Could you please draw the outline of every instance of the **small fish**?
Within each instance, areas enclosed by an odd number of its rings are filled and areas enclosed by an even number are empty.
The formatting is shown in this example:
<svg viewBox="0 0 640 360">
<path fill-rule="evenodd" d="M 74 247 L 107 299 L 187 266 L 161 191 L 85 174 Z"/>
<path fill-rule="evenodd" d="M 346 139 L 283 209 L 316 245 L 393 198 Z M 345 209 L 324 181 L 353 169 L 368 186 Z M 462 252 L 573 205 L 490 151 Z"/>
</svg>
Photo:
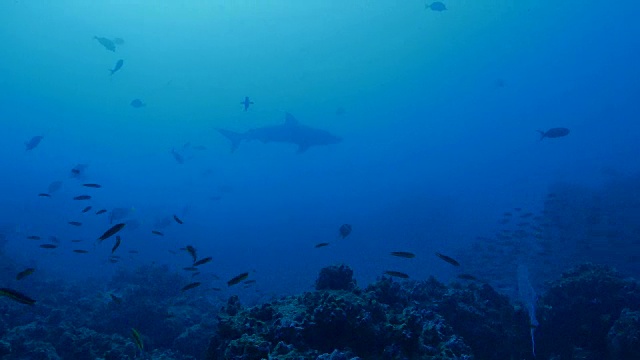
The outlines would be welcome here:
<svg viewBox="0 0 640 360">
<path fill-rule="evenodd" d="M 115 52 L 116 48 L 114 43 L 112 40 L 102 37 L 100 37 L 94 36 L 95 41 L 96 40 L 104 47 L 108 50 L 114 52 Z"/>
<path fill-rule="evenodd" d="M 40 236 L 32 235 L 30 236 L 28 236 L 27 239 L 32 240 L 40 240 L 41 238 Z"/>
<path fill-rule="evenodd" d="M 460 263 L 452 258 L 437 252 L 434 254 L 444 261 L 452 265 L 457 267 L 460 266 Z"/>
<path fill-rule="evenodd" d="M 35 268 L 26 268 L 26 269 L 20 272 L 16 275 L 16 280 L 21 280 L 35 272 Z"/>
<path fill-rule="evenodd" d="M 201 285 L 201 283 L 199 282 L 194 282 L 185 286 L 180 290 L 182 291 L 186 291 L 197 287 Z"/>
<path fill-rule="evenodd" d="M 119 304 L 122 302 L 122 298 L 115 295 L 116 294 L 111 293 L 109 294 L 113 302 Z"/>
<path fill-rule="evenodd" d="M 37 195 L 40 197 L 49 197 L 50 199 L 51 195 L 47 193 L 41 193 Z"/>
<path fill-rule="evenodd" d="M 43 136 L 33 136 L 29 141 L 25 142 L 26 151 L 29 151 L 34 149 L 39 145 L 43 138 Z"/>
<path fill-rule="evenodd" d="M 77 200 L 81 201 L 83 200 L 87 200 L 91 199 L 91 196 L 87 195 L 81 195 L 74 197 L 73 200 Z"/>
<path fill-rule="evenodd" d="M 54 244 L 42 244 L 38 247 L 45 249 L 54 249 L 58 247 L 58 245 Z"/>
<path fill-rule="evenodd" d="M 204 258 L 199 260 L 195 262 L 194 263 L 193 265 L 194 267 L 205 264 L 211 261 L 212 261 L 212 257 L 206 257 Z"/>
<path fill-rule="evenodd" d="M 100 215 L 105 213 L 108 211 L 105 209 L 101 209 L 100 211 L 99 209 L 96 213 L 96 215 Z"/>
<path fill-rule="evenodd" d="M 250 101 L 250 100 L 248 96 L 245 96 L 245 99 L 239 104 L 242 104 L 245 112 L 247 111 L 250 105 L 254 104 L 254 102 Z"/>
<path fill-rule="evenodd" d="M 25 295 L 17 291 L 7 288 L 0 288 L 0 296 L 4 296 L 9 298 L 20 303 L 28 305 L 33 305 L 37 302 L 36 301 Z"/>
<path fill-rule="evenodd" d="M 188 271 L 198 271 L 198 268 L 194 266 L 189 266 L 191 267 L 184 267 L 183 270 Z"/>
<path fill-rule="evenodd" d="M 71 240 L 71 242 L 76 243 L 82 242 L 84 240 L 78 239 L 74 239 L 76 240 Z"/>
<path fill-rule="evenodd" d="M 80 226 L 82 226 L 82 223 L 77 221 L 69 221 L 68 223 L 71 225 L 79 227 Z"/>
<path fill-rule="evenodd" d="M 322 242 L 324 243 L 319 243 L 315 245 L 315 248 L 320 248 L 325 247 L 331 244 L 327 242 Z"/>
<path fill-rule="evenodd" d="M 187 246 L 186 246 L 185 250 L 192 256 L 194 264 L 197 260 L 197 254 L 196 250 L 193 246 L 189 245 Z"/>
<path fill-rule="evenodd" d="M 101 188 L 102 186 L 98 184 L 94 183 L 86 183 L 81 186 L 92 188 Z"/>
<path fill-rule="evenodd" d="M 389 253 L 393 256 L 401 257 L 406 258 L 415 258 L 415 254 L 410 252 L 398 251 L 394 252 Z"/>
<path fill-rule="evenodd" d="M 132 328 L 131 331 L 132 336 L 134 340 L 134 342 L 140 351 L 142 351 L 144 350 L 144 346 L 142 338 L 139 332 L 134 328 Z"/>
<path fill-rule="evenodd" d="M 230 286 L 236 285 L 237 284 L 247 279 L 249 275 L 249 273 L 248 272 L 244 272 L 234 277 L 228 281 L 227 280 L 227 285 Z"/>
<path fill-rule="evenodd" d="M 85 207 L 82 211 L 82 213 L 85 213 L 91 210 L 92 208 L 92 206 L 89 206 Z"/>
<path fill-rule="evenodd" d="M 222 289 L 217 287 L 212 287 L 211 290 L 216 291 L 222 291 Z"/>
<path fill-rule="evenodd" d="M 113 264 L 117 263 L 119 259 L 115 258 L 111 258 L 110 257 L 109 262 Z"/>
<path fill-rule="evenodd" d="M 85 254 L 89 252 L 86 250 L 80 249 L 76 249 L 72 251 L 75 253 L 81 254 Z"/>
<path fill-rule="evenodd" d="M 179 224 L 183 224 L 183 221 L 175 215 L 173 215 L 173 219 Z"/>
<path fill-rule="evenodd" d="M 110 69 L 110 75 L 114 75 L 113 74 L 121 69 L 123 65 L 123 59 L 119 59 L 116 63 L 114 67 L 114 69 Z"/>
<path fill-rule="evenodd" d="M 545 138 L 558 138 L 563 137 L 569 135 L 570 131 L 568 128 L 564 128 L 560 127 L 561 128 L 552 128 L 546 131 L 538 130 L 541 136 L 540 137 L 540 141 L 541 141 Z"/>
<path fill-rule="evenodd" d="M 437 1 L 430 4 L 425 4 L 425 8 L 434 11 L 443 11 L 447 10 L 445 4 L 439 1 Z"/>
<path fill-rule="evenodd" d="M 121 237 L 118 235 L 116 235 L 116 240 L 111 252 L 113 254 L 120 245 L 121 243 Z"/>
<path fill-rule="evenodd" d="M 118 223 L 103 233 L 97 240 L 102 241 L 114 235 L 125 227 L 125 223 Z"/>
<path fill-rule="evenodd" d="M 141 108 L 146 106 L 146 104 L 139 99 L 135 99 L 131 101 L 130 105 L 135 108 Z"/>
<path fill-rule="evenodd" d="M 350 234 L 352 230 L 352 226 L 349 224 L 344 224 L 340 226 L 339 231 L 339 235 L 342 239 L 346 238 Z"/>
<path fill-rule="evenodd" d="M 161 232 L 156 230 L 152 230 L 151 233 L 158 236 L 163 236 L 165 235 Z"/>
<path fill-rule="evenodd" d="M 397 271 L 388 270 L 383 273 L 385 274 L 392 277 L 396 277 L 404 279 L 408 279 L 409 277 L 410 276 L 405 273 Z"/>
</svg>

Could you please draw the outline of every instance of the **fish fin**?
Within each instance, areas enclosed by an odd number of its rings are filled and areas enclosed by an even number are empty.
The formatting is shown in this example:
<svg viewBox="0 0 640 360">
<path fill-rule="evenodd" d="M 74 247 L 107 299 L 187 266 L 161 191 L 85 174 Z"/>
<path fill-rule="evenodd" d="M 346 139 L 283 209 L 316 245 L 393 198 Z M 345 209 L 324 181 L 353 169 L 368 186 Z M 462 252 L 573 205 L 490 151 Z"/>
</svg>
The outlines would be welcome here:
<svg viewBox="0 0 640 360">
<path fill-rule="evenodd" d="M 543 140 L 545 136 L 545 132 L 541 130 L 538 130 L 536 131 L 540 133 L 540 137 L 539 141 L 542 141 Z"/>
<path fill-rule="evenodd" d="M 233 152 L 237 149 L 240 144 L 241 141 L 245 138 L 243 134 L 223 129 L 217 129 L 219 133 L 220 133 L 224 136 L 231 141 L 231 152 Z"/>
<path fill-rule="evenodd" d="M 296 126 L 298 125 L 298 121 L 297 120 L 292 114 L 288 113 L 286 113 L 285 120 L 285 125 L 292 126 Z"/>
</svg>

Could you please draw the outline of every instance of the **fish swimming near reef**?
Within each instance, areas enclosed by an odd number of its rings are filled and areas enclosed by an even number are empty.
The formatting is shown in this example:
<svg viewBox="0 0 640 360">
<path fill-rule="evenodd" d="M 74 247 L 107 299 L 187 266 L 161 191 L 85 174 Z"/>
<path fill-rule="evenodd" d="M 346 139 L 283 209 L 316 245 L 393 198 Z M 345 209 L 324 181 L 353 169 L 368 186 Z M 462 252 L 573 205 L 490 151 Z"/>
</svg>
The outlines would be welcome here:
<svg viewBox="0 0 640 360">
<path fill-rule="evenodd" d="M 212 261 L 212 257 L 205 257 L 193 263 L 193 265 L 194 267 L 202 265 L 207 263 L 211 261 Z"/>
<path fill-rule="evenodd" d="M 117 61 L 113 69 L 109 69 L 110 73 L 110 75 L 114 75 L 113 74 L 121 69 L 123 65 L 123 59 L 121 59 Z"/>
<path fill-rule="evenodd" d="M 28 305 L 33 305 L 37 302 L 36 301 L 25 295 L 19 292 L 12 289 L 6 288 L 0 288 L 0 296 L 4 296 L 9 298 L 17 302 Z"/>
<path fill-rule="evenodd" d="M 113 254 L 117 249 L 120 246 L 121 242 L 121 237 L 118 235 L 116 235 L 116 240 L 114 246 L 112 248 L 111 254 Z"/>
<path fill-rule="evenodd" d="M 16 280 L 21 280 L 35 272 L 35 268 L 28 268 L 20 272 L 16 275 Z"/>
<path fill-rule="evenodd" d="M 236 285 L 237 284 L 247 279 L 250 273 L 246 272 L 238 275 L 227 281 L 227 285 L 230 286 Z"/>
<path fill-rule="evenodd" d="M 111 40 L 107 38 L 103 37 L 94 36 L 95 41 L 96 40 L 106 49 L 110 51 L 115 52 L 116 48 L 115 43 Z"/>
<path fill-rule="evenodd" d="M 125 223 L 118 223 L 110 228 L 101 235 L 98 239 L 98 241 L 102 241 L 114 235 L 125 227 Z"/>
<path fill-rule="evenodd" d="M 436 252 L 435 255 L 444 261 L 454 266 L 459 267 L 460 265 L 460 263 L 454 259 L 446 255 L 441 254 Z"/>
<path fill-rule="evenodd" d="M 314 128 L 300 124 L 290 113 L 286 113 L 285 123 L 280 125 L 268 126 L 249 130 L 243 133 L 239 133 L 223 129 L 217 129 L 221 134 L 231 141 L 231 152 L 235 151 L 239 146 L 242 141 L 258 140 L 264 143 L 275 142 L 294 144 L 298 146 L 297 152 L 302 153 L 312 146 L 317 146 L 341 143 L 342 139 L 324 130 Z"/>
<path fill-rule="evenodd" d="M 390 253 L 393 256 L 405 258 L 415 258 L 415 254 L 410 252 L 400 251 L 395 251 Z"/>
<path fill-rule="evenodd" d="M 540 140 L 542 140 L 545 138 L 557 138 L 564 137 L 568 135 L 569 135 L 570 131 L 568 128 L 564 128 L 560 127 L 558 128 L 552 128 L 546 131 L 538 130 L 537 130 L 540 135 L 541 135 Z"/>
<path fill-rule="evenodd" d="M 202 284 L 199 282 L 194 282 L 185 286 L 180 290 L 183 291 L 183 292 L 194 288 L 199 286 Z"/>
<path fill-rule="evenodd" d="M 25 142 L 25 146 L 27 152 L 28 151 L 35 149 L 40 143 L 44 137 L 45 136 L 33 136 L 29 141 Z"/>
<path fill-rule="evenodd" d="M 142 337 L 138 331 L 134 328 L 132 328 L 131 331 L 132 338 L 134 339 L 134 342 L 140 351 L 143 352 L 144 350 L 144 346 L 143 342 Z"/>
</svg>

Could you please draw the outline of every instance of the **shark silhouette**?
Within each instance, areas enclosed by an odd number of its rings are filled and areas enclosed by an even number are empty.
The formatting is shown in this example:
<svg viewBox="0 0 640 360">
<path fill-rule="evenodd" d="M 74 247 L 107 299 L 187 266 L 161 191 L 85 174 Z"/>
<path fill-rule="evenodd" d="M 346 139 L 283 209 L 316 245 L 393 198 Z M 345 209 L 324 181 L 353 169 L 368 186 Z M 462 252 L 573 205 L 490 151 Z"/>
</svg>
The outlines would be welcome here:
<svg viewBox="0 0 640 360">
<path fill-rule="evenodd" d="M 290 113 L 286 113 L 285 122 L 281 125 L 263 127 L 249 130 L 243 133 L 239 133 L 223 129 L 216 129 L 223 135 L 231 141 L 231 152 L 235 151 L 242 141 L 257 140 L 264 142 L 262 143 L 275 142 L 290 143 L 298 146 L 297 153 L 302 153 L 312 146 L 335 144 L 343 140 L 339 137 L 331 134 L 327 131 L 306 126 L 300 124 Z"/>
</svg>

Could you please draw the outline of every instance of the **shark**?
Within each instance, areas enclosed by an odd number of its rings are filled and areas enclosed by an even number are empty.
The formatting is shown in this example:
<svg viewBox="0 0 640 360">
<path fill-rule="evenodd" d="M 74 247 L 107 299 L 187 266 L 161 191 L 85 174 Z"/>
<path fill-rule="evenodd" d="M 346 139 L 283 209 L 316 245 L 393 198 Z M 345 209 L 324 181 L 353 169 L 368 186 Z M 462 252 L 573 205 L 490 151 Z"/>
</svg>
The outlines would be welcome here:
<svg viewBox="0 0 640 360">
<path fill-rule="evenodd" d="M 243 133 L 236 132 L 224 129 L 217 129 L 221 134 L 231 141 L 231 151 L 234 152 L 239 146 L 242 141 L 258 140 L 264 143 L 277 142 L 294 144 L 298 146 L 297 153 L 304 153 L 309 147 L 341 143 L 342 138 L 334 135 L 324 130 L 314 128 L 300 124 L 296 118 L 289 113 L 286 113 L 285 122 L 279 125 L 261 127 L 249 130 Z"/>
</svg>

